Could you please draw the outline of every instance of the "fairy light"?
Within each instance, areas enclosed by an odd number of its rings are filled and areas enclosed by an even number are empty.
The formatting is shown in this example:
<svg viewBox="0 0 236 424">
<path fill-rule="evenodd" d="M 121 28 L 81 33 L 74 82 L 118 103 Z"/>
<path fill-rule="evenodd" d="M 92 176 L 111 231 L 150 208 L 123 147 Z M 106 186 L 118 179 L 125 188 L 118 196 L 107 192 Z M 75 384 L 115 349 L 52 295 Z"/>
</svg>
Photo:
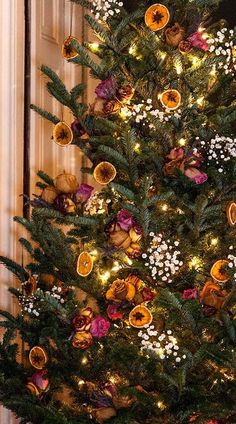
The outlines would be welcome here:
<svg viewBox="0 0 236 424">
<path fill-rule="evenodd" d="M 182 64 L 178 63 L 176 63 L 175 66 L 176 71 L 179 76 L 183 71 L 183 69 Z"/>
<path fill-rule="evenodd" d="M 185 146 L 186 144 L 186 139 L 182 138 L 180 138 L 178 142 L 179 145 L 181 146 Z"/>
<path fill-rule="evenodd" d="M 115 260 L 114 265 L 111 270 L 114 272 L 118 271 L 122 268 L 117 260 L 116 262 Z"/>
<path fill-rule="evenodd" d="M 99 48 L 99 44 L 95 42 L 91 43 L 89 43 L 89 47 L 92 52 L 98 52 Z"/>
<path fill-rule="evenodd" d="M 203 97 L 199 97 L 196 102 L 198 102 L 196 103 L 200 106 L 202 106 L 204 102 L 204 97 L 202 96 Z"/>
<path fill-rule="evenodd" d="M 210 242 L 211 246 L 217 246 L 219 240 L 216 236 L 215 238 L 212 238 Z"/>
<path fill-rule="evenodd" d="M 92 250 L 90 253 L 91 255 L 96 257 L 98 254 L 98 250 L 96 249 Z"/>
<path fill-rule="evenodd" d="M 164 60 L 165 59 L 167 54 L 165 53 L 167 52 L 159 52 L 161 59 Z"/>
<path fill-rule="evenodd" d="M 140 152 L 140 143 L 136 143 L 134 149 L 135 152 L 138 153 Z"/>
<path fill-rule="evenodd" d="M 192 258 L 190 262 L 189 260 L 189 268 L 192 269 L 196 269 L 196 270 L 200 268 L 202 265 L 202 261 L 200 257 L 195 256 L 195 257 Z"/>
<path fill-rule="evenodd" d="M 157 405 L 160 410 L 164 410 L 166 408 L 165 404 L 161 401 L 159 401 L 158 400 Z"/>
<path fill-rule="evenodd" d="M 126 107 L 122 108 L 121 107 L 119 114 L 120 117 L 124 120 L 126 120 L 129 115 L 129 109 Z"/>
<path fill-rule="evenodd" d="M 86 365 L 88 362 L 88 358 L 85 356 L 84 356 L 81 361 L 82 366 L 83 365 Z"/>
<path fill-rule="evenodd" d="M 80 380 L 78 383 L 79 386 L 83 386 L 85 383 L 85 381 L 84 380 Z"/>
<path fill-rule="evenodd" d="M 216 74 L 216 68 L 213 66 L 209 74 L 212 76 L 215 76 Z"/>
<path fill-rule="evenodd" d="M 125 260 L 128 265 L 132 265 L 133 263 L 133 261 L 128 257 L 127 256 Z"/>
<path fill-rule="evenodd" d="M 197 56 L 192 56 L 194 55 L 190 56 L 190 60 L 192 61 L 192 65 L 195 67 L 199 66 L 201 62 L 201 58 L 200 60 Z"/>
<path fill-rule="evenodd" d="M 163 204 L 161 207 L 162 211 L 166 212 L 168 209 L 168 205 L 167 204 Z"/>
<path fill-rule="evenodd" d="M 137 53 L 137 49 L 136 45 L 132 45 L 129 49 L 129 54 L 133 55 L 134 57 Z"/>
<path fill-rule="evenodd" d="M 108 280 L 109 279 L 111 274 L 109 273 L 111 272 L 107 271 L 102 274 L 100 274 L 100 278 L 103 284 L 105 284 Z"/>
</svg>

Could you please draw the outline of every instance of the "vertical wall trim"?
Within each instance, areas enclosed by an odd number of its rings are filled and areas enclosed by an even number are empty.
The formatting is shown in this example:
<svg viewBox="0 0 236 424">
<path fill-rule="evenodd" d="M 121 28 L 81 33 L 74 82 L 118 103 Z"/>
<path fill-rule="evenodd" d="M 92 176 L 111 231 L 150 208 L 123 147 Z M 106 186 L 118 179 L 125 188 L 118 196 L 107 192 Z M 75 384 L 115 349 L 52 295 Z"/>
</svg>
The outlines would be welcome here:
<svg viewBox="0 0 236 424">
<path fill-rule="evenodd" d="M 25 22 L 25 39 L 24 62 L 24 148 L 23 179 L 23 191 L 25 196 L 30 196 L 30 110 L 31 88 L 31 0 L 25 0 L 24 4 Z M 29 206 L 27 201 L 24 201 L 23 206 L 23 215 L 26 219 L 29 217 Z"/>
</svg>

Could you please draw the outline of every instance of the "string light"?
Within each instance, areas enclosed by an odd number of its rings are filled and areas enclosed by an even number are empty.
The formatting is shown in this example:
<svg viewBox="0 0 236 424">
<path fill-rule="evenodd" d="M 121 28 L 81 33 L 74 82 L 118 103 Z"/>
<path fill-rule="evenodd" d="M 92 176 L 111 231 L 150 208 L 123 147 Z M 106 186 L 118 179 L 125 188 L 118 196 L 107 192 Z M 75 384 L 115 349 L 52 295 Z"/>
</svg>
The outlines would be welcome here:
<svg viewBox="0 0 236 424">
<path fill-rule="evenodd" d="M 95 42 L 91 43 L 89 43 L 89 47 L 92 52 L 98 52 L 99 48 L 99 44 Z"/>
<path fill-rule="evenodd" d="M 124 120 L 126 120 L 129 115 L 129 109 L 126 107 L 122 108 L 121 107 L 119 114 L 120 117 Z"/>
<path fill-rule="evenodd" d="M 86 365 L 88 362 L 88 358 L 85 356 L 84 356 L 81 361 L 82 366 L 83 365 Z"/>
<path fill-rule="evenodd" d="M 162 211 L 166 212 L 168 209 L 168 205 L 167 204 L 163 204 L 161 207 Z"/>
<path fill-rule="evenodd" d="M 200 106 L 202 106 L 204 102 L 204 97 L 202 96 L 203 97 L 199 97 L 196 102 L 198 102 L 196 103 Z"/>
<path fill-rule="evenodd" d="M 100 274 L 100 278 L 103 284 L 105 284 L 108 280 L 109 279 L 111 274 L 109 273 L 111 272 L 107 271 L 102 274 Z"/>
<path fill-rule="evenodd" d="M 186 144 L 186 139 L 182 138 L 180 138 L 178 142 L 179 145 L 181 146 L 185 146 Z"/>
<path fill-rule="evenodd" d="M 217 246 L 219 240 L 216 236 L 215 238 L 212 238 L 210 242 L 211 246 Z"/>
<path fill-rule="evenodd" d="M 183 68 L 181 63 L 176 63 L 175 66 L 176 71 L 179 76 L 183 71 Z"/>
<path fill-rule="evenodd" d="M 195 67 L 199 66 L 201 62 L 201 58 L 200 60 L 197 56 L 192 56 L 194 55 L 190 56 L 190 60 L 192 61 L 192 65 Z"/>
<path fill-rule="evenodd" d="M 165 59 L 167 54 L 164 52 L 159 52 L 161 59 L 164 60 Z"/>
<path fill-rule="evenodd" d="M 192 269 L 196 269 L 196 270 L 200 268 L 202 265 L 202 261 L 200 257 L 195 256 L 195 257 L 192 258 L 190 262 L 189 260 L 189 268 Z"/>
<path fill-rule="evenodd" d="M 134 56 L 137 54 L 137 49 L 136 45 L 134 45 L 129 48 L 129 53 Z"/>
<path fill-rule="evenodd" d="M 97 256 L 98 254 L 98 250 L 96 249 L 93 250 L 89 253 L 93 256 Z"/>
<path fill-rule="evenodd" d="M 83 386 L 85 383 L 85 381 L 84 380 L 80 380 L 78 383 L 79 386 Z"/>
<path fill-rule="evenodd" d="M 140 143 L 136 143 L 134 149 L 135 152 L 138 153 L 140 152 Z"/>
<path fill-rule="evenodd" d="M 111 270 L 114 272 L 118 271 L 122 268 L 117 260 L 116 262 L 115 260 L 114 265 Z"/>
<path fill-rule="evenodd" d="M 158 400 L 157 405 L 160 410 L 164 410 L 166 408 L 165 404 L 161 401 L 159 401 Z"/>
<path fill-rule="evenodd" d="M 133 261 L 128 257 L 127 256 L 125 260 L 128 265 L 132 265 L 133 263 Z"/>
</svg>

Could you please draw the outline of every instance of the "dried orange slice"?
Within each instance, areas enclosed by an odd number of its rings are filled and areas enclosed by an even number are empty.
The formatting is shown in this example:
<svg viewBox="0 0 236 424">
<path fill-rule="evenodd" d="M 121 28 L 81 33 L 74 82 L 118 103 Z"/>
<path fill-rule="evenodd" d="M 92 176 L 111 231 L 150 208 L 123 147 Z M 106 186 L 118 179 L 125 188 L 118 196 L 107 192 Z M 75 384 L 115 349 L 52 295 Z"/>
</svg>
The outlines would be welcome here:
<svg viewBox="0 0 236 424">
<path fill-rule="evenodd" d="M 213 264 L 213 265 L 211 269 L 210 274 L 214 280 L 218 281 L 219 282 L 224 283 L 228 281 L 230 277 L 225 269 L 230 261 L 222 259 L 217 261 Z"/>
<path fill-rule="evenodd" d="M 170 18 L 170 14 L 168 9 L 167 8 L 167 7 L 162 4 L 154 4 L 148 8 L 145 14 L 145 23 L 153 32 L 163 29 L 168 23 Z"/>
<path fill-rule="evenodd" d="M 232 202 L 231 202 L 227 205 L 226 210 L 226 212 L 229 225 L 233 226 L 234 225 L 236 224 L 236 203 Z"/>
<path fill-rule="evenodd" d="M 71 41 L 74 40 L 78 41 L 77 40 L 75 37 L 69 36 L 64 40 L 61 51 L 64 58 L 68 60 L 76 57 L 77 55 L 78 57 L 78 52 L 75 50 L 71 44 Z"/>
<path fill-rule="evenodd" d="M 29 359 L 30 363 L 34 368 L 39 369 L 43 369 L 48 361 L 48 357 L 47 354 L 43 348 L 39 346 L 35 346 L 30 350 L 29 355 Z"/>
<path fill-rule="evenodd" d="M 181 95 L 178 90 L 172 89 L 167 89 L 169 90 L 165 90 L 160 96 L 160 100 L 163 106 L 168 109 L 170 110 L 174 110 L 178 108 L 180 106 L 181 100 Z"/>
<path fill-rule="evenodd" d="M 130 325 L 136 328 L 141 328 L 152 323 L 153 317 L 149 309 L 145 306 L 140 305 L 138 306 L 137 306 L 133 309 L 132 310 L 129 315 L 129 321 Z"/>
<path fill-rule="evenodd" d="M 104 185 L 108 184 L 109 183 L 115 178 L 116 174 L 116 168 L 109 162 L 108 162 L 105 161 L 100 163 L 95 167 L 93 175 L 95 179 L 99 184 Z"/>
<path fill-rule="evenodd" d="M 27 388 L 33 395 L 38 396 L 39 396 L 40 393 L 38 389 L 34 383 L 30 382 L 28 382 L 26 388 L 27 386 Z"/>
<path fill-rule="evenodd" d="M 68 145 L 71 144 L 71 143 L 73 139 L 73 133 L 71 129 L 65 122 L 61 121 L 54 126 L 53 134 L 53 138 L 55 142 L 59 145 L 63 147 Z"/>
<path fill-rule="evenodd" d="M 83 251 L 85 252 L 81 252 L 78 258 L 77 265 L 77 272 L 80 276 L 84 277 L 88 276 L 91 272 L 93 268 L 93 259 L 91 255 L 87 252 Z"/>
</svg>

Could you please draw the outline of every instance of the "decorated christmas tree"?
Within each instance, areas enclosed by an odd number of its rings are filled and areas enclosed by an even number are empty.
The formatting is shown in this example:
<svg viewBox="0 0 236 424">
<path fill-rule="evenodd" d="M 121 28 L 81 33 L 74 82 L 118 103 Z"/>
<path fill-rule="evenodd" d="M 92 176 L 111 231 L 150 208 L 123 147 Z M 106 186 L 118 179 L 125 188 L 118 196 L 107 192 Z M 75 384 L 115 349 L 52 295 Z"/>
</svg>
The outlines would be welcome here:
<svg viewBox="0 0 236 424">
<path fill-rule="evenodd" d="M 28 238 L 21 238 L 20 243 L 31 258 L 24 267 L 3 256 L 0 261 L 18 277 L 19 286 L 9 290 L 19 301 L 19 316 L 1 310 L 1 326 L 6 330 L 0 346 L 0 400 L 19 417 L 21 423 L 43 424 L 112 423 L 117 424 L 236 423 L 234 371 L 235 355 L 236 203 L 236 141 L 233 137 L 236 119 L 235 83 L 236 61 L 236 32 L 223 21 L 211 24 L 211 16 L 219 0 L 163 0 L 162 4 L 151 2 L 136 2 L 136 7 L 128 8 L 119 0 L 96 1 L 74 0 L 88 10 L 85 18 L 97 37 L 97 42 L 80 44 L 71 34 L 63 43 L 62 54 L 73 66 L 81 65 L 90 69 L 91 76 L 97 80 L 93 104 L 87 105 L 80 101 L 85 88 L 80 82 L 70 92 L 52 69 L 42 65 L 41 71 L 48 78 L 47 89 L 54 98 L 71 111 L 71 122 L 66 122 L 33 104 L 32 109 L 52 123 L 52 140 L 62 148 L 71 144 L 78 146 L 88 159 L 88 164 L 75 176 L 62 171 L 60 175 L 48 176 L 42 171 L 38 172 L 40 194 L 27 200 L 31 206 L 31 218 L 14 218 L 28 230 Z"/>
</svg>

